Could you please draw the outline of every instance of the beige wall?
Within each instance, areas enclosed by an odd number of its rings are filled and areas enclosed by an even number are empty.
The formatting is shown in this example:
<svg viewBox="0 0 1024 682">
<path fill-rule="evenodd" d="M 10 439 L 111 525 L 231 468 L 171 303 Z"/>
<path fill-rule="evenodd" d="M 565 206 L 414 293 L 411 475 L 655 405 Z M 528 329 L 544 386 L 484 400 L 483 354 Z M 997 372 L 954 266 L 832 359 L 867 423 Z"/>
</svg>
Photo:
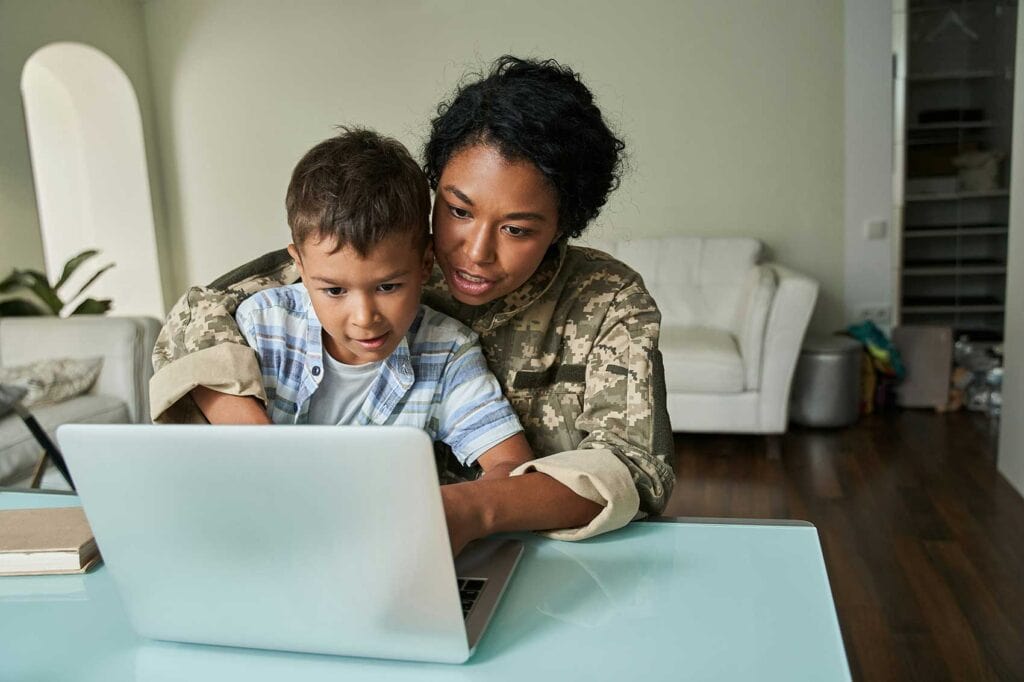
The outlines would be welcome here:
<svg viewBox="0 0 1024 682">
<path fill-rule="evenodd" d="M 1015 76 L 1013 142 L 1012 157 L 1014 161 L 1011 178 L 1011 210 L 1009 234 L 1005 329 L 1005 358 L 1002 414 L 999 447 L 998 468 L 1020 493 L 1024 496 L 1024 168 L 1021 161 L 1024 157 L 1024 76 L 1019 68 Z M 1024 56 L 1024 13 L 1018 13 L 1017 56 Z"/>
<path fill-rule="evenodd" d="M 243 260 L 287 243 L 283 198 L 291 168 L 302 153 L 339 123 L 369 124 L 419 150 L 432 109 L 466 71 L 504 52 L 554 57 L 579 69 L 630 146 L 632 169 L 597 225 L 602 236 L 637 236 L 673 233 L 757 236 L 769 244 L 778 260 L 816 277 L 823 285 L 815 327 L 826 330 L 842 325 L 843 266 L 843 5 L 839 0 L 693 0 L 686 2 L 564 0 L 379 2 L 367 0 L 283 3 L 272 0 L 151 0 L 143 5 L 148 39 L 177 289 L 213 278 Z"/>
<path fill-rule="evenodd" d="M 0 278 L 14 267 L 43 268 L 43 255 L 20 87 L 23 65 L 35 51 L 51 43 L 62 41 L 80 42 L 97 48 L 112 58 L 126 73 L 138 95 L 146 138 L 158 242 L 166 253 L 166 235 L 160 191 L 157 148 L 149 82 L 142 6 L 135 0 L 0 0 L 0 246 Z M 164 287 L 169 293 L 178 287 L 166 264 L 162 269 Z"/>
</svg>

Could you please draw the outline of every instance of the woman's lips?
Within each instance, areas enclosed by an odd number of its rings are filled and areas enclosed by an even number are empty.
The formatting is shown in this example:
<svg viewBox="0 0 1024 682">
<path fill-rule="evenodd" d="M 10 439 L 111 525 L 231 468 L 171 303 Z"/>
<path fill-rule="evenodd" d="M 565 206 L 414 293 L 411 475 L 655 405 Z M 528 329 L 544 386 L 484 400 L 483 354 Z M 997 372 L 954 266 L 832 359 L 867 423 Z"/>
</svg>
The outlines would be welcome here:
<svg viewBox="0 0 1024 682">
<path fill-rule="evenodd" d="M 459 290 L 470 295 L 480 295 L 485 293 L 495 287 L 495 282 L 491 280 L 478 276 L 456 268 L 454 269 L 451 284 Z"/>
<path fill-rule="evenodd" d="M 373 350 L 378 349 L 384 345 L 390 333 L 388 332 L 379 336 L 367 339 L 351 339 L 368 350 Z"/>
</svg>

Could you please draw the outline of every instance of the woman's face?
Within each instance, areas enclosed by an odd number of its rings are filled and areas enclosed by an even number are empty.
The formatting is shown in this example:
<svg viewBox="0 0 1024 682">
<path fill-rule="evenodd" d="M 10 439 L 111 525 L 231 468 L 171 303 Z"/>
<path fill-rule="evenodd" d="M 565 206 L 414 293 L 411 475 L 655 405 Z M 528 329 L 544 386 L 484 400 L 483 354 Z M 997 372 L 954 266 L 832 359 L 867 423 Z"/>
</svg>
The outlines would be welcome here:
<svg viewBox="0 0 1024 682">
<path fill-rule="evenodd" d="M 558 237 L 557 195 L 540 171 L 529 161 L 509 162 L 494 148 L 480 143 L 454 154 L 445 167 L 438 182 L 433 213 L 434 252 L 453 296 L 460 302 L 473 305 L 488 303 L 517 289 L 533 275 L 549 247 Z"/>
</svg>

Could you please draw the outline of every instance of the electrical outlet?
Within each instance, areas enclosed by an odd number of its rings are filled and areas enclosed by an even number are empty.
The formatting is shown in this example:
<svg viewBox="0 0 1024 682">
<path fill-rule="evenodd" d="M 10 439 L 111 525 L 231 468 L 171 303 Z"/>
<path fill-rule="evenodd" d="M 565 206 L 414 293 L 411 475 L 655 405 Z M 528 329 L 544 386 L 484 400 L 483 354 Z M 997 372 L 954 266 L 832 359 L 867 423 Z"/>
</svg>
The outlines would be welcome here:
<svg viewBox="0 0 1024 682">
<path fill-rule="evenodd" d="M 872 220 L 864 223 L 864 234 L 866 239 L 871 240 L 878 240 L 885 239 L 888 233 L 888 223 L 884 220 Z"/>
<path fill-rule="evenodd" d="M 857 321 L 869 320 L 879 327 L 886 328 L 891 324 L 891 306 L 887 304 L 880 304 L 866 304 L 860 305 L 855 308 L 856 316 Z"/>
</svg>

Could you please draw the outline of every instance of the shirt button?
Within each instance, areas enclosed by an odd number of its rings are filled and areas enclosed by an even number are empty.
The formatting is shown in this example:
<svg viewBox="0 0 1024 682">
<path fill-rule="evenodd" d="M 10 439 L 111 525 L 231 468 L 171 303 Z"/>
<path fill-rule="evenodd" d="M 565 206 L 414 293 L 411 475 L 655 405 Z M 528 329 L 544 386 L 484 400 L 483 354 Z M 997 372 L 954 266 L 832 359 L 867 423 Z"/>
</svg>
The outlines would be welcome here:
<svg viewBox="0 0 1024 682">
<path fill-rule="evenodd" d="M 321 371 L 321 367 L 319 366 L 314 366 L 311 371 L 312 371 L 313 376 L 319 376 Z"/>
</svg>

